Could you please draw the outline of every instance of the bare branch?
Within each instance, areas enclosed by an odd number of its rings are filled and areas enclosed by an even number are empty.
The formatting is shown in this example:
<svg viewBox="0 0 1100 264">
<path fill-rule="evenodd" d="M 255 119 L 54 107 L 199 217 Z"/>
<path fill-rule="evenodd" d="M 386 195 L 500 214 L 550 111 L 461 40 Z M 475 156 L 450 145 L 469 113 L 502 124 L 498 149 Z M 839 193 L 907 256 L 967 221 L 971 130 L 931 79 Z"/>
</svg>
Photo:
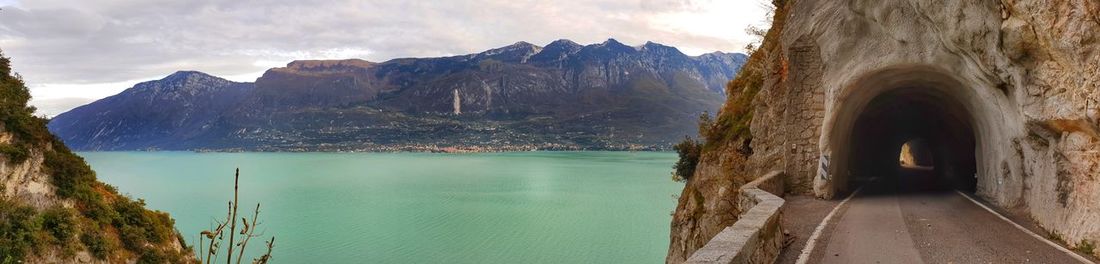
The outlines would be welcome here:
<svg viewBox="0 0 1100 264">
<path fill-rule="evenodd" d="M 254 232 L 257 228 L 259 224 L 257 221 L 260 207 L 260 203 L 257 203 L 252 220 L 252 224 L 251 229 L 246 218 L 242 218 L 242 220 L 244 227 L 241 231 L 241 235 L 246 235 L 243 241 L 241 242 L 237 262 L 237 264 L 240 264 L 243 256 L 244 250 L 251 238 L 255 237 Z"/>
<path fill-rule="evenodd" d="M 226 264 L 232 264 L 233 246 L 234 239 L 236 226 L 236 222 L 235 220 L 237 215 L 238 201 L 239 177 L 239 168 L 237 168 L 235 173 L 234 190 L 234 196 L 232 210 L 231 208 L 232 217 L 229 218 L 230 223 L 229 242 L 227 250 L 227 259 Z"/>
<path fill-rule="evenodd" d="M 239 200 L 239 168 L 235 173 L 233 200 L 228 202 L 227 207 L 227 214 L 224 221 L 217 219 L 212 220 L 217 227 L 212 230 L 205 230 L 199 233 L 199 250 L 200 254 L 204 252 L 203 245 L 205 239 L 209 239 L 208 246 L 205 250 L 206 258 L 200 258 L 198 262 L 209 264 L 218 259 L 222 250 L 221 246 L 223 242 L 229 242 L 224 250 L 227 254 L 227 264 L 233 264 L 232 259 L 235 247 L 237 251 L 237 259 L 236 263 L 240 264 L 243 259 L 244 253 L 251 238 L 263 236 L 262 232 L 257 235 L 256 233 L 260 224 L 258 217 L 260 209 L 260 205 L 258 202 L 251 219 L 244 217 L 240 218 L 242 227 L 238 232 L 237 228 L 237 212 Z M 274 241 L 274 237 L 267 241 L 267 253 L 258 258 L 254 259 L 253 263 L 267 263 L 271 258 L 271 253 Z M 240 241 L 235 241 L 236 235 L 243 236 Z M 227 233 L 229 241 L 225 241 Z M 228 231 L 225 227 L 229 227 Z"/>
</svg>

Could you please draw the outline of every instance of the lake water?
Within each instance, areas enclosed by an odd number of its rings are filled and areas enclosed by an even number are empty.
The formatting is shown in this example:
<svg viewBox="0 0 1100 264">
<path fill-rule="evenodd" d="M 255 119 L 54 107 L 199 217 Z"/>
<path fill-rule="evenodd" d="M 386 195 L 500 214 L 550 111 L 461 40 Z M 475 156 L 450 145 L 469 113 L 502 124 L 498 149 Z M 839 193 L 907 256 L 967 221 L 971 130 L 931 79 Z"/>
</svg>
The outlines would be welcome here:
<svg viewBox="0 0 1100 264">
<path fill-rule="evenodd" d="M 538 152 L 459 154 L 401 153 L 202 153 L 180 152 L 79 152 L 96 171 L 100 180 L 118 187 L 119 191 L 145 200 L 150 208 L 170 212 L 189 244 L 194 245 L 199 231 L 210 228 L 214 218 L 224 218 L 227 201 L 232 198 L 233 168 L 241 167 L 240 215 L 250 214 L 256 203 L 261 203 L 261 230 L 266 230 L 265 237 L 276 236 L 273 263 L 662 263 L 668 247 L 670 215 L 682 185 L 670 179 L 671 166 L 676 158 L 674 153 L 634 152 Z M 249 257 L 258 256 L 263 243 L 254 239 Z"/>
</svg>

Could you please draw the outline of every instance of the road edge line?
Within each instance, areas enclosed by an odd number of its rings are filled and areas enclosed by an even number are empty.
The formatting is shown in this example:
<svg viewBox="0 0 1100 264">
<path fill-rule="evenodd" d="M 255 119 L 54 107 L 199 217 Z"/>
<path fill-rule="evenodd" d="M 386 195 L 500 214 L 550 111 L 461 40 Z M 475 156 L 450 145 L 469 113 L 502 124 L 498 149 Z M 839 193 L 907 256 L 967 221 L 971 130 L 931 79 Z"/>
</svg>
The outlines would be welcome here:
<svg viewBox="0 0 1100 264">
<path fill-rule="evenodd" d="M 806 264 L 821 234 L 831 219 L 841 207 L 845 205 L 850 200 L 864 188 L 861 186 L 831 210 L 815 229 L 814 231 L 808 239 L 807 242 L 795 263 L 798 264 Z"/>
<path fill-rule="evenodd" d="M 1016 228 L 1045 243 L 1063 252 L 1068 254 L 1075 259 L 1083 263 L 1090 264 L 1096 263 L 1054 242 L 1049 240 L 1018 224 L 992 209 L 972 198 L 959 190 L 955 190 L 955 192 L 975 204 L 996 216 L 1002 220 L 1009 223 Z"/>
</svg>

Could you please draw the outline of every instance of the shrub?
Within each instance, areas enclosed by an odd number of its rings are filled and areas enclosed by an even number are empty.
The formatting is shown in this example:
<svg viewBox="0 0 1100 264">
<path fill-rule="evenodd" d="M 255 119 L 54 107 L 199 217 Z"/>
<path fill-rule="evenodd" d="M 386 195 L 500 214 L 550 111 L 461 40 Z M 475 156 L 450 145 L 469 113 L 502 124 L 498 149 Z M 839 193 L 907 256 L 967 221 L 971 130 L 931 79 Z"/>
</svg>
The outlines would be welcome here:
<svg viewBox="0 0 1100 264">
<path fill-rule="evenodd" d="M 14 163 L 20 163 L 26 160 L 29 156 L 25 148 L 19 146 L 7 144 L 2 144 L 4 145 L 0 145 L 0 154 L 8 158 L 8 160 Z"/>
<path fill-rule="evenodd" d="M 137 261 L 138 264 L 161 264 L 168 263 L 168 258 L 165 254 L 158 250 L 148 250 L 143 252 L 140 257 Z"/>
<path fill-rule="evenodd" d="M 113 220 L 118 217 L 118 213 L 111 208 L 97 193 L 93 192 L 91 198 L 86 198 L 91 201 L 85 203 L 80 206 L 82 214 L 100 224 L 111 224 Z"/>
<path fill-rule="evenodd" d="M 1093 253 L 1096 249 L 1096 245 L 1091 242 L 1092 241 L 1086 240 L 1082 240 L 1078 245 L 1076 249 L 1080 252 L 1086 255 L 1092 255 Z"/>
<path fill-rule="evenodd" d="M 60 151 L 59 150 L 45 152 L 45 166 L 51 174 L 54 185 L 57 186 L 57 195 L 67 198 L 77 198 L 82 202 L 88 202 L 94 196 L 92 186 L 95 181 L 95 174 L 82 158 L 67 151 Z M 60 148 L 64 146 L 63 144 L 54 144 L 54 148 Z"/>
<path fill-rule="evenodd" d="M 148 240 L 159 244 L 168 241 L 171 236 L 175 234 L 174 225 L 174 221 L 167 213 L 156 211 L 144 210 L 143 212 L 146 218 L 146 236 Z M 185 244 L 181 244 L 183 247 Z"/>
<path fill-rule="evenodd" d="M 74 214 L 70 210 L 60 207 L 56 207 L 46 210 L 41 214 L 42 222 L 42 228 L 50 234 L 56 244 L 63 245 L 68 245 L 77 233 L 77 225 L 74 218 Z"/>
<path fill-rule="evenodd" d="M 144 201 L 140 199 L 136 201 L 125 199 L 119 199 L 114 202 L 113 208 L 117 215 L 114 219 L 113 224 L 118 227 L 121 233 L 121 238 L 125 247 L 132 250 L 140 250 L 146 242 L 157 244 L 167 241 L 170 236 L 175 233 L 171 226 L 175 223 L 166 213 L 146 210 Z"/>
<path fill-rule="evenodd" d="M 10 259 L 18 260 L 22 260 L 27 253 L 38 246 L 39 240 L 35 233 L 39 228 L 36 220 L 34 208 L 26 206 L 21 206 L 5 200 L 0 200 L 0 256 L 5 256 L 3 260 L 6 262 Z"/>
<path fill-rule="evenodd" d="M 716 133 L 713 131 L 715 127 L 715 122 L 709 113 L 710 112 L 704 112 L 699 116 L 698 127 L 698 134 L 704 139 L 709 138 L 711 133 Z"/>
<path fill-rule="evenodd" d="M 700 157 L 702 149 L 702 144 L 696 140 L 686 136 L 685 139 L 673 147 L 676 151 L 680 159 L 674 165 L 673 179 L 679 181 L 685 181 L 690 179 L 694 173 Z"/>
<path fill-rule="evenodd" d="M 119 230 L 119 236 L 123 246 L 127 249 L 137 252 L 141 252 L 143 248 L 146 241 L 145 236 L 145 230 L 141 227 L 130 225 L 123 225 Z"/>
<path fill-rule="evenodd" d="M 106 259 L 109 254 L 116 248 L 116 245 L 103 236 L 103 234 L 94 231 L 92 232 L 86 232 L 81 235 L 81 241 L 94 257 L 101 260 Z"/>
</svg>

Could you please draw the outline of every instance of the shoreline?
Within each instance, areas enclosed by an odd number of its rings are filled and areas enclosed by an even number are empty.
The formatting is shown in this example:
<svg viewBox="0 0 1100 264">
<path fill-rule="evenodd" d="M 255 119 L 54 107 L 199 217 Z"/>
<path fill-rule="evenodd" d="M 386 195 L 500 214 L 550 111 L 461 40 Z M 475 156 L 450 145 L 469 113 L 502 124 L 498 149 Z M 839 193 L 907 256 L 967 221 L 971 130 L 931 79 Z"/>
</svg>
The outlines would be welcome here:
<svg viewBox="0 0 1100 264">
<path fill-rule="evenodd" d="M 359 153 L 366 154 L 370 153 L 381 154 L 397 154 L 401 153 L 430 154 L 474 154 L 497 153 L 514 153 L 537 152 L 559 152 L 563 153 L 574 152 L 646 152 L 650 153 L 673 152 L 674 150 L 668 149 L 628 150 L 598 149 L 566 150 L 510 150 L 488 151 L 456 151 L 452 152 L 442 151 L 311 151 L 307 150 L 301 151 L 253 150 L 235 150 L 231 151 L 213 150 L 147 150 L 73 150 L 74 152 L 83 153 L 142 152 L 155 153 L 160 152 L 167 153 L 174 152 L 203 154 L 207 153 L 218 154 L 243 153 L 270 153 L 274 154 L 283 153 L 308 153 L 331 154 L 354 154 Z"/>
</svg>

